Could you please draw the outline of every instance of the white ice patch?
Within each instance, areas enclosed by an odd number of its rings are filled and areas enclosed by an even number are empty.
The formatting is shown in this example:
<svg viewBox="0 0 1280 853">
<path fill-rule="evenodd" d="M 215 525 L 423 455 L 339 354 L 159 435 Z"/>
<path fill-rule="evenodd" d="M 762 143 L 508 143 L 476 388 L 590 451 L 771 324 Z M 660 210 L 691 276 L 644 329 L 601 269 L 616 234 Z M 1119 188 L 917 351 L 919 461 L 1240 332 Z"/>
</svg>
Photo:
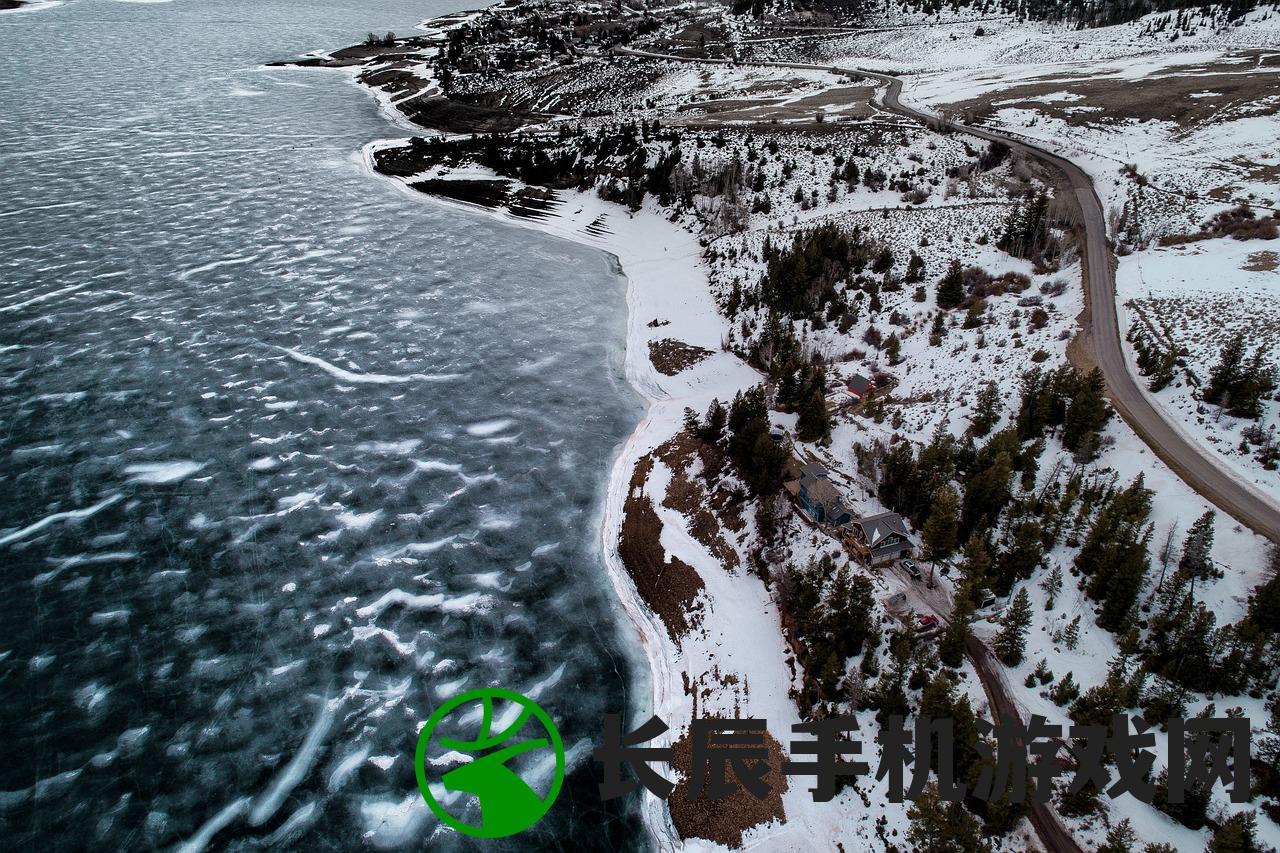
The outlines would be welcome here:
<svg viewBox="0 0 1280 853">
<path fill-rule="evenodd" d="M 309 772 L 334 719 L 334 709 L 326 700 L 297 754 L 280 773 L 254 806 L 249 819 L 251 825 L 260 826 L 272 816 L 294 788 L 302 781 Z"/>
<path fill-rule="evenodd" d="M 363 531 L 368 530 L 377 520 L 382 514 L 382 510 L 376 510 L 366 513 L 340 512 L 337 517 L 339 522 L 346 528 Z"/>
<path fill-rule="evenodd" d="M 357 445 L 355 449 L 360 452 L 393 455 L 404 455 L 412 452 L 422 443 L 418 438 L 396 442 L 382 441 L 364 442 Z"/>
<path fill-rule="evenodd" d="M 509 418 L 498 418 L 489 420 L 477 422 L 470 425 L 464 429 L 469 435 L 481 437 L 494 435 L 514 425 L 514 420 Z"/>
<path fill-rule="evenodd" d="M 460 378 L 462 374 L 440 374 L 434 375 L 420 374 L 399 375 L 368 373 L 356 373 L 339 367 L 323 359 L 305 354 L 289 348 L 275 347 L 299 362 L 318 367 L 335 378 L 351 384 L 395 384 L 418 381 L 434 382 L 439 381 L 449 381 Z"/>
<path fill-rule="evenodd" d="M 423 804 L 421 794 L 415 791 L 399 801 L 389 800 L 372 800 L 361 804 L 360 809 L 365 829 L 363 835 L 368 842 L 379 849 L 399 848 L 408 844 L 419 835 L 423 824 L 431 813 Z"/>
<path fill-rule="evenodd" d="M 328 791 L 333 792 L 339 790 L 369 756 L 370 748 L 367 744 L 344 757 L 330 774 L 327 783 Z"/>
<path fill-rule="evenodd" d="M 477 593 L 470 593 L 452 598 L 448 598 L 440 593 L 415 595 L 400 589 L 393 589 L 382 596 L 374 603 L 356 610 L 356 615 L 360 618 L 379 617 L 387 608 L 398 605 L 410 610 L 438 610 L 446 612 L 471 612 L 488 606 L 490 601 L 487 596 Z"/>
<path fill-rule="evenodd" d="M 66 511 L 54 513 L 28 526 L 6 534 L 0 537 L 0 547 L 27 537 L 54 523 L 61 521 L 80 521 L 90 517 L 121 500 L 123 496 L 119 494 L 115 494 L 85 509 Z"/>
<path fill-rule="evenodd" d="M 129 482 L 153 485 L 169 484 L 181 481 L 191 476 L 205 467 L 204 463 L 199 463 L 188 460 L 133 464 L 125 467 L 124 471 L 129 477 Z"/>
<path fill-rule="evenodd" d="M 221 830 L 235 821 L 243 817 L 249 807 L 250 799 L 245 797 L 234 801 L 222 809 L 208 821 L 189 839 L 176 848 L 176 853 L 202 853 L 216 834 Z"/>
</svg>

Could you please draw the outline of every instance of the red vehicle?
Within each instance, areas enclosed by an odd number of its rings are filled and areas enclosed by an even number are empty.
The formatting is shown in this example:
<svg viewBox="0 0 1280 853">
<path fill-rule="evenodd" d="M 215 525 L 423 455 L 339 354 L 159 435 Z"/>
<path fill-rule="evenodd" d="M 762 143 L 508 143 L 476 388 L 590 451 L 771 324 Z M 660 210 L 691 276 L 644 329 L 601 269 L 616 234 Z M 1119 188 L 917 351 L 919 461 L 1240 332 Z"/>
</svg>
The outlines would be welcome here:
<svg viewBox="0 0 1280 853">
<path fill-rule="evenodd" d="M 934 628 L 940 624 L 938 617 L 931 615 L 923 615 L 918 618 L 918 625 L 921 630 L 926 630 Z"/>
</svg>

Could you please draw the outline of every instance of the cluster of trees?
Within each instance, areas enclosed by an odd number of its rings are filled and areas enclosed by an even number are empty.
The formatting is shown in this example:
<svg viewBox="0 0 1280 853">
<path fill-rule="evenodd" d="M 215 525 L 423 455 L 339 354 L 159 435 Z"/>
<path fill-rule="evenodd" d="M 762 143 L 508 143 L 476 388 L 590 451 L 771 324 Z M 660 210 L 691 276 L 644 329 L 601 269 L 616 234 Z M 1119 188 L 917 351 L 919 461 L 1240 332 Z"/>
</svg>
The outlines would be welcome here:
<svg viewBox="0 0 1280 853">
<path fill-rule="evenodd" d="M 1027 203 L 1017 205 L 1009 214 L 996 244 L 999 248 L 1013 256 L 1031 260 L 1038 270 L 1052 270 L 1057 268 L 1057 260 L 1063 248 L 1051 231 L 1049 196 L 1042 191 Z"/>
<path fill-rule="evenodd" d="M 816 318 L 827 304 L 840 299 L 835 285 L 864 270 L 878 252 L 862 239 L 857 228 L 851 234 L 835 224 L 829 223 L 795 236 L 790 246 L 778 247 L 767 241 L 764 250 L 766 270 L 759 283 L 762 304 L 785 316 L 797 319 Z"/>
<path fill-rule="evenodd" d="M 880 637 L 875 620 L 874 587 L 864 574 L 851 572 L 848 563 L 837 569 L 831 557 L 824 555 L 820 560 L 812 561 L 803 567 L 787 566 L 778 574 L 776 585 L 778 602 L 800 651 L 800 659 L 805 675 L 805 689 L 799 700 L 802 708 L 813 709 L 821 704 L 841 701 L 845 695 L 841 692 L 851 659 L 878 645 Z"/>
<path fill-rule="evenodd" d="M 799 414 L 796 431 L 800 441 L 826 441 L 830 436 L 832 420 L 825 398 L 826 372 L 821 363 L 803 348 L 796 338 L 790 321 L 785 321 L 775 312 L 771 311 L 766 315 L 764 327 L 758 337 L 753 341 L 748 353 L 749 361 L 764 371 L 776 388 L 776 405 L 781 411 Z"/>
<path fill-rule="evenodd" d="M 1053 371 L 1045 371 L 1037 366 L 1024 373 L 1021 383 L 1019 408 L 1015 419 L 1017 435 L 1024 440 L 1041 438 L 1048 429 L 1061 428 L 1060 436 L 1063 446 L 1084 461 L 1095 458 L 1101 446 L 1101 431 L 1113 414 L 1105 398 L 1105 380 L 1100 369 L 1096 368 L 1083 376 L 1071 366 L 1065 365 Z"/>
<path fill-rule="evenodd" d="M 1127 335 L 1135 350 L 1137 366 L 1140 373 L 1148 378 L 1148 388 L 1153 391 L 1158 391 L 1168 386 L 1174 379 L 1179 362 L 1183 354 L 1173 347 L 1167 347 L 1152 341 L 1148 335 L 1137 327 L 1133 327 Z"/>
<path fill-rule="evenodd" d="M 1212 370 L 1202 394 L 1204 401 L 1221 406 L 1233 416 L 1256 420 L 1262 413 L 1261 401 L 1274 392 L 1277 386 L 1276 369 L 1265 361 L 1266 353 L 1264 347 L 1258 347 L 1246 362 L 1244 336 L 1238 333 L 1223 348 L 1219 361 Z"/>
<path fill-rule="evenodd" d="M 1075 560 L 1075 569 L 1083 575 L 1087 597 L 1101 605 L 1096 619 L 1100 626 L 1118 634 L 1130 625 L 1149 570 L 1148 552 L 1151 536 L 1149 521 L 1153 492 L 1145 487 L 1143 478 L 1140 474 L 1132 484 L 1115 495 L 1098 513 Z"/>
<path fill-rule="evenodd" d="M 700 418 L 691 408 L 685 411 L 684 426 L 687 431 L 705 442 L 716 445 L 726 451 L 742 479 L 755 494 L 766 498 L 772 496 L 779 486 L 786 459 L 786 450 L 769 437 L 768 409 L 763 387 L 757 386 L 737 394 L 728 409 L 717 399 L 712 401 L 706 414 Z"/>
</svg>

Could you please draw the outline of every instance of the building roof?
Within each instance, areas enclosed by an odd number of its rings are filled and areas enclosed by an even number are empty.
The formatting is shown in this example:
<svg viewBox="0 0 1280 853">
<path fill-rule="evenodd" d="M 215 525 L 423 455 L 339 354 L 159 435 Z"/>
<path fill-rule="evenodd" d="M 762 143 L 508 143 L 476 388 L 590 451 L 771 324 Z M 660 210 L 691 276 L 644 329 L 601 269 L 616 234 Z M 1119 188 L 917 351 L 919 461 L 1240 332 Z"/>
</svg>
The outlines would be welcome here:
<svg viewBox="0 0 1280 853">
<path fill-rule="evenodd" d="M 805 483 L 805 487 L 810 500 L 821 504 L 828 509 L 834 509 L 841 501 L 840 495 L 833 484 L 827 479 L 823 477 Z"/>
<path fill-rule="evenodd" d="M 899 514 L 892 512 L 885 512 L 855 520 L 851 523 L 862 531 L 864 540 L 867 547 L 874 548 L 880 545 L 890 536 L 896 534 L 906 539 L 910 537 L 904 521 Z"/>
<path fill-rule="evenodd" d="M 872 389 L 873 385 L 872 381 L 866 377 L 859 374 L 854 374 L 846 380 L 846 385 L 849 391 L 860 396 L 864 396 Z"/>
<path fill-rule="evenodd" d="M 808 462 L 801 466 L 801 471 L 802 479 L 824 479 L 828 478 L 829 474 L 828 470 L 821 464 L 817 462 Z"/>
</svg>

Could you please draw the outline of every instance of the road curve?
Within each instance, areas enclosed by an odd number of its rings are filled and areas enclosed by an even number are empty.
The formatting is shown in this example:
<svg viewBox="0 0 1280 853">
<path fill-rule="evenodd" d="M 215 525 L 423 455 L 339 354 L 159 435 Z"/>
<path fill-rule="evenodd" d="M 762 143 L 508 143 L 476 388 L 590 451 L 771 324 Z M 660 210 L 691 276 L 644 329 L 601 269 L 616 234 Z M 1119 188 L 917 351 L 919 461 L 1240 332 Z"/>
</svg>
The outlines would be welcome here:
<svg viewBox="0 0 1280 853">
<path fill-rule="evenodd" d="M 1251 530 L 1280 545 L 1280 505 L 1249 484 L 1244 482 L 1161 413 L 1132 374 L 1123 352 L 1117 320 L 1113 258 L 1108 240 L 1104 211 L 1089 176 L 1080 167 L 1060 155 L 999 132 L 935 116 L 901 103 L 902 78 L 866 69 L 783 62 L 758 62 L 746 64 L 825 71 L 876 80 L 887 87 L 880 102 L 885 109 L 920 122 L 938 125 L 987 140 L 1001 142 L 1058 170 L 1067 180 L 1077 202 L 1085 232 L 1082 254 L 1089 309 L 1089 329 L 1081 341 L 1104 374 L 1109 398 L 1115 410 L 1160 459 L 1197 493 Z M 730 60 L 702 59 L 618 48 L 622 54 L 677 61 L 728 64 Z"/>
</svg>

